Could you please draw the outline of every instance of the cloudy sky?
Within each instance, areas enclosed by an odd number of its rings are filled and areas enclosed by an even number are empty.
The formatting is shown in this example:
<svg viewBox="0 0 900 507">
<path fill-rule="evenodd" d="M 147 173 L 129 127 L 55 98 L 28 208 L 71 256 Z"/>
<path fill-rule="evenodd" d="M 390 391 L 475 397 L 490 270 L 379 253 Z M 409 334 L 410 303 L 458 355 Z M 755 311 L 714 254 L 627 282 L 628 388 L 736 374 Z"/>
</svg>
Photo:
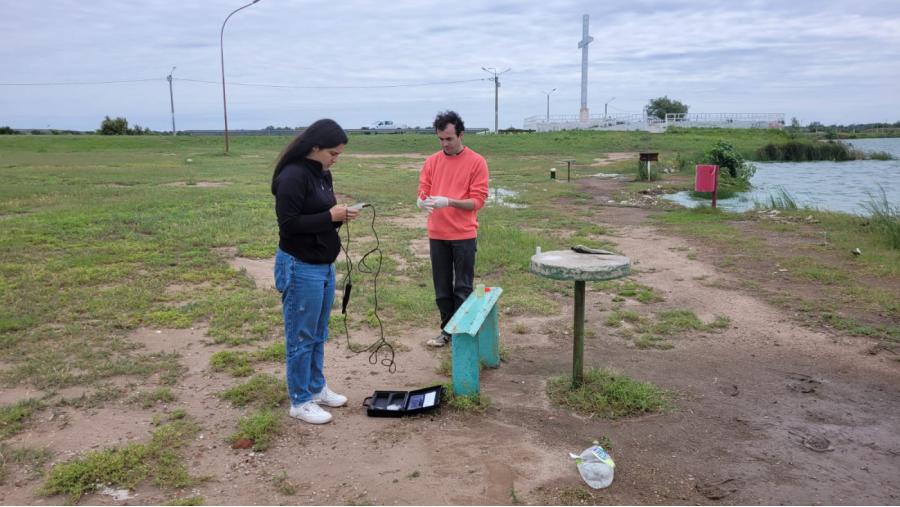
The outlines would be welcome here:
<svg viewBox="0 0 900 507">
<path fill-rule="evenodd" d="M 900 0 L 752 0 L 737 2 L 689 0 L 570 0 L 472 1 L 390 0 L 378 1 L 262 0 L 232 16 L 225 28 L 224 42 L 229 128 L 306 125 L 320 117 L 332 117 L 348 128 L 359 128 L 380 119 L 427 127 L 437 111 L 449 108 L 459 111 L 471 127 L 493 127 L 494 87 L 483 67 L 511 70 L 500 77 L 500 127 L 521 126 L 525 117 L 546 114 L 546 91 L 557 88 L 550 96 L 551 114 L 577 114 L 580 106 L 581 34 L 582 14 L 590 14 L 590 33 L 588 104 L 591 113 L 639 113 L 651 98 L 665 95 L 688 104 L 691 112 L 778 112 L 802 122 L 852 123 L 900 121 Z M 0 124 L 21 128 L 95 129 L 105 115 L 126 117 L 130 122 L 158 130 L 171 130 L 169 86 L 166 77 L 173 65 L 175 110 L 177 129 L 222 129 L 223 121 L 218 33 L 226 16 L 248 0 L 156 0 L 149 2 L 98 0 L 1 0 L 0 5 Z"/>
</svg>

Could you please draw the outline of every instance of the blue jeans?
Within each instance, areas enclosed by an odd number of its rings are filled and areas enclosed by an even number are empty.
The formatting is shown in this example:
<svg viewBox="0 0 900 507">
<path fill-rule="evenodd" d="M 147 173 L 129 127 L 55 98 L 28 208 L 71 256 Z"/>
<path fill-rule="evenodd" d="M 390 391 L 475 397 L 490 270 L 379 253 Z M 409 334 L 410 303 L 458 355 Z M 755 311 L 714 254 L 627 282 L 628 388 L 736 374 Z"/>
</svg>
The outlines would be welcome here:
<svg viewBox="0 0 900 507">
<path fill-rule="evenodd" d="M 276 255 L 274 272 L 276 289 L 282 294 L 286 352 L 286 376 L 288 391 L 292 406 L 297 406 L 311 400 L 314 393 L 319 393 L 326 386 L 323 371 L 325 341 L 328 337 L 328 325 L 335 292 L 335 270 L 333 264 L 313 264 L 305 263 L 278 248 Z"/>
</svg>

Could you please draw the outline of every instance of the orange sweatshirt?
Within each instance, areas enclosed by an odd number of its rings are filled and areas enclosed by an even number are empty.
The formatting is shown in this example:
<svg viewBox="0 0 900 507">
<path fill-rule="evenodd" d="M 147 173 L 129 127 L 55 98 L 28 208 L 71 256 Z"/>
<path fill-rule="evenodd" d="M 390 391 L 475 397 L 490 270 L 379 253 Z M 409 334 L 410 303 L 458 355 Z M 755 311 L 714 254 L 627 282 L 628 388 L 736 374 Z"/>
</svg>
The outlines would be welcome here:
<svg viewBox="0 0 900 507">
<path fill-rule="evenodd" d="M 471 211 L 450 207 L 436 209 L 428 216 L 428 235 L 430 239 L 449 240 L 471 239 L 477 237 L 477 211 L 483 207 L 488 194 L 488 186 L 489 174 L 487 164 L 483 157 L 466 146 L 459 155 L 449 156 L 440 151 L 427 158 L 420 173 L 418 194 L 420 198 L 424 199 L 430 196 L 442 196 L 452 199 L 474 199 L 475 209 Z"/>
</svg>

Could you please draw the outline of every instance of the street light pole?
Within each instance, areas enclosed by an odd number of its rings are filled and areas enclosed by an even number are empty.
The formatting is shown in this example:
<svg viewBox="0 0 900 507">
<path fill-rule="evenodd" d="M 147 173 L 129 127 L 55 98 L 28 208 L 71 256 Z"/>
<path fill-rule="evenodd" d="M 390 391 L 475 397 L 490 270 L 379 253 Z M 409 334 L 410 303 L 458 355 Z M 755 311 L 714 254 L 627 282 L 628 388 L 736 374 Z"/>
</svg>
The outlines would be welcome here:
<svg viewBox="0 0 900 507">
<path fill-rule="evenodd" d="M 175 116 L 174 109 L 173 86 L 173 75 L 175 68 L 177 67 L 173 66 L 171 71 L 167 78 L 169 83 L 170 93 L 170 101 L 172 121 L 172 135 L 176 137 Z"/>
<path fill-rule="evenodd" d="M 505 70 L 498 73 L 495 68 L 490 68 L 482 67 L 482 71 L 483 70 L 494 76 L 490 79 L 494 82 L 495 88 L 495 125 L 494 132 L 497 133 L 498 131 L 499 119 L 499 89 L 500 85 L 499 80 L 499 75 L 509 71 L 509 67 Z"/>
<path fill-rule="evenodd" d="M 550 110 L 550 94 L 551 94 L 557 90 L 557 88 L 553 88 L 553 89 L 547 92 L 542 92 L 547 95 L 546 100 L 547 98 L 546 105 L 546 120 L 549 124 Z"/>
<path fill-rule="evenodd" d="M 228 153 L 229 149 L 228 127 L 226 95 L 225 88 L 224 54 L 223 45 L 223 38 L 225 25 L 230 17 L 239 11 L 248 7 L 258 2 L 260 0 L 253 0 L 253 1 L 231 12 L 224 20 L 220 32 L 220 51 L 223 99 L 223 107 L 225 127 L 224 136 L 225 134 L 225 153 Z"/>
<path fill-rule="evenodd" d="M 617 97 L 612 97 L 612 98 L 606 101 L 604 105 L 604 120 L 608 119 L 607 118 L 607 108 L 608 104 L 612 102 Z"/>
</svg>

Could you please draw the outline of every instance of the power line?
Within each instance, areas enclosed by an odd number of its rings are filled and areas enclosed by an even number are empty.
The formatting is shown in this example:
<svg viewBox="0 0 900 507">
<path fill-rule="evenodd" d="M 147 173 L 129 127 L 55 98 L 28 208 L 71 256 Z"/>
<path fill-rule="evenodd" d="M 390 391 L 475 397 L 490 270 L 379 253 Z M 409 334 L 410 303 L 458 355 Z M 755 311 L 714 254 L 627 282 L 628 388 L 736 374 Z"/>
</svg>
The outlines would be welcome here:
<svg viewBox="0 0 900 507">
<path fill-rule="evenodd" d="M 490 78 L 479 78 L 466 80 L 433 82 L 416 83 L 381 85 L 348 85 L 316 86 L 292 85 L 252 83 L 229 82 L 229 85 L 256 87 L 281 88 L 302 89 L 375 89 L 392 88 L 411 87 L 430 86 L 455 84 L 490 80 Z M 209 84 L 220 84 L 216 82 L 184 78 L 179 78 L 176 80 Z"/>
<path fill-rule="evenodd" d="M 115 84 L 135 83 L 139 82 L 164 81 L 166 78 L 145 78 L 147 79 L 124 80 L 111 81 L 75 82 L 43 82 L 21 83 L 0 83 L 0 86 L 57 86 L 80 85 L 92 85 Z"/>
<path fill-rule="evenodd" d="M 379 89 L 402 88 L 447 85 L 492 80 L 491 78 L 478 78 L 474 79 L 451 81 L 440 81 L 416 83 L 408 83 L 377 85 L 345 85 L 313 86 L 255 83 L 229 82 L 229 85 L 252 87 L 301 89 Z M 84 82 L 42 82 L 20 83 L 0 83 L 0 86 L 69 86 L 119 84 L 159 81 L 167 81 L 169 78 L 146 78 L 148 79 Z M 175 81 L 180 81 L 219 85 L 219 82 L 185 78 L 171 78 Z"/>
</svg>

